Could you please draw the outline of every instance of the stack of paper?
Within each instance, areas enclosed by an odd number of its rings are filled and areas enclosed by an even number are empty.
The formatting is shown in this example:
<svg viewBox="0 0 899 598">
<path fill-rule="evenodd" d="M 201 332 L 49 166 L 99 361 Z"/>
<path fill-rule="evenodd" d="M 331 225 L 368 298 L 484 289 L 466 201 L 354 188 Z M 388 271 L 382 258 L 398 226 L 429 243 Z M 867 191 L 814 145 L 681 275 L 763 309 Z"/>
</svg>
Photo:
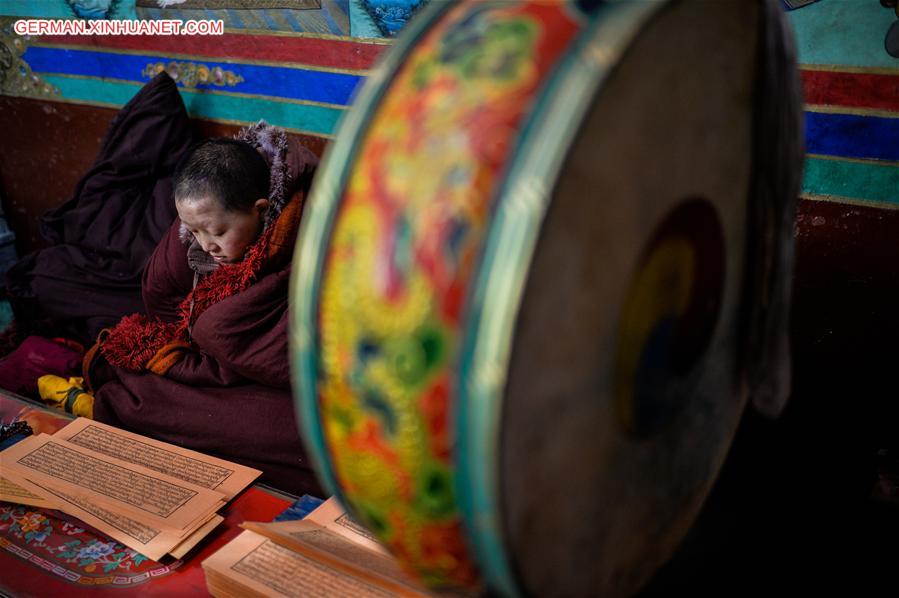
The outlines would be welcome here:
<svg viewBox="0 0 899 598">
<path fill-rule="evenodd" d="M 401 596 L 428 596 L 426 592 L 400 570 L 396 562 L 370 534 L 350 518 L 335 499 L 331 498 L 301 521 L 241 524 L 248 529 L 203 562 L 208 590 L 218 598 L 254 596 Z"/>
<path fill-rule="evenodd" d="M 82 520 L 108 536 L 154 560 L 168 554 L 181 558 L 224 519 L 215 512 L 258 477 L 260 471 L 81 418 L 52 435 L 31 436 L 0 452 L 0 500 L 60 510 Z"/>
</svg>

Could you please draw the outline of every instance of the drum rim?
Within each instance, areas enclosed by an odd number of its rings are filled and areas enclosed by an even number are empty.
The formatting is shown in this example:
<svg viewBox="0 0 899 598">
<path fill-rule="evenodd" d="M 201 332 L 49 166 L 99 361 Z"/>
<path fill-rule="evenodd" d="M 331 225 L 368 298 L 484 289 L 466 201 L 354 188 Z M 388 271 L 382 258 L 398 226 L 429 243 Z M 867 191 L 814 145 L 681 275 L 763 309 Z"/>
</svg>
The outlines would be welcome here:
<svg viewBox="0 0 899 598">
<path fill-rule="evenodd" d="M 455 481 L 457 500 L 478 564 L 489 585 L 504 594 L 518 596 L 525 593 L 519 585 L 505 549 L 500 509 L 501 488 L 498 476 L 499 424 L 517 317 L 521 307 L 525 285 L 554 184 L 563 168 L 563 160 L 575 139 L 575 132 L 585 118 L 593 99 L 637 34 L 670 0 L 659 2 L 619 2 L 602 5 L 590 18 L 588 26 L 572 41 L 572 47 L 541 92 L 520 138 L 511 154 L 519 156 L 499 185 L 494 218 L 485 234 L 485 247 L 469 302 L 459 363 L 459 397 L 453 407 L 457 430 Z M 468 455 L 482 455 L 478 460 Z"/>
<path fill-rule="evenodd" d="M 430 26 L 453 7 L 453 3 L 435 2 L 427 5 L 409 24 L 362 86 L 351 110 L 346 112 L 338 126 L 334 142 L 326 153 L 309 193 L 310 201 L 302 220 L 294 253 L 288 302 L 290 314 L 289 350 L 292 384 L 295 391 L 293 403 L 304 445 L 325 491 L 338 498 L 346 509 L 352 510 L 337 481 L 322 428 L 311 423 L 320 420 L 317 366 L 317 320 L 320 309 L 320 291 L 329 241 L 333 233 L 334 224 L 351 172 L 348 166 L 357 162 L 359 149 L 375 113 L 374 108 L 390 88 L 390 84 L 402 66 L 409 49 L 430 30 Z"/>
</svg>

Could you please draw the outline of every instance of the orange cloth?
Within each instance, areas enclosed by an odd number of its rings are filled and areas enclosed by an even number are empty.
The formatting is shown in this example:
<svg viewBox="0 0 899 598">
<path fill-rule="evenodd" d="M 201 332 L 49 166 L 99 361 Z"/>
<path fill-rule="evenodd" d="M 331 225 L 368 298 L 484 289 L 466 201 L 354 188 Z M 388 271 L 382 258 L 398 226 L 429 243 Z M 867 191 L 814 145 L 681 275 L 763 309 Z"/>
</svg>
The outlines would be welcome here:
<svg viewBox="0 0 899 598">
<path fill-rule="evenodd" d="M 146 369 L 156 374 L 163 375 L 175 364 L 180 360 L 184 352 L 190 349 L 190 343 L 176 340 L 168 343 L 158 350 L 156 354 L 147 362 Z"/>
</svg>

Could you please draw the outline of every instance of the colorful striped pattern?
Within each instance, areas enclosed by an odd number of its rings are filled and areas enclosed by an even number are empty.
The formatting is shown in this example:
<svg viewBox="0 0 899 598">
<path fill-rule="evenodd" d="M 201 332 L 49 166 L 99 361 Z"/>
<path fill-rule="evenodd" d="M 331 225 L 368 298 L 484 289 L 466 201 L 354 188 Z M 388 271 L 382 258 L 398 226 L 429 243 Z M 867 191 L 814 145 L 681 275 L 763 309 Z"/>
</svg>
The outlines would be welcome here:
<svg viewBox="0 0 899 598">
<path fill-rule="evenodd" d="M 804 198 L 887 208 L 899 208 L 899 60 L 888 55 L 884 49 L 884 35 L 896 18 L 895 12 L 882 7 L 879 2 L 846 2 L 827 0 L 789 13 L 796 33 L 806 105 L 806 149 L 808 153 L 802 190 Z"/>
<path fill-rule="evenodd" d="M 361 76 L 300 68 L 289 68 L 229 62 L 199 60 L 191 58 L 189 62 L 208 66 L 210 70 L 217 66 L 221 66 L 241 77 L 243 81 L 229 87 L 217 87 L 211 84 L 199 85 L 198 89 L 262 96 L 324 104 L 337 108 L 348 106 L 353 92 L 362 79 Z M 89 50 L 31 46 L 22 56 L 35 73 L 102 80 L 107 79 L 136 82 L 142 84 L 149 80 L 150 76 L 142 74 L 148 65 L 160 62 L 169 62 L 169 59 L 146 54 L 131 54 L 87 51 Z"/>
<path fill-rule="evenodd" d="M 230 32 L 222 36 L 110 36 L 100 37 L 78 36 L 46 37 L 28 42 L 21 58 L 43 81 L 57 87 L 61 101 L 117 108 L 125 104 L 150 77 L 151 65 L 175 63 L 219 67 L 236 76 L 236 83 L 229 85 L 200 84 L 181 90 L 189 112 L 194 117 L 235 124 L 249 124 L 262 118 L 295 132 L 325 137 L 332 135 L 341 116 L 352 102 L 354 93 L 387 45 L 381 41 L 271 34 L 245 34 Z"/>
<path fill-rule="evenodd" d="M 232 87 L 203 86 L 183 92 L 194 117 L 241 124 L 264 118 L 297 132 L 330 137 L 345 108 L 351 104 L 353 94 L 387 44 L 348 38 L 269 34 L 243 34 L 232 31 L 221 37 L 53 37 L 30 46 L 22 57 L 35 73 L 58 88 L 63 101 L 115 107 L 123 105 L 148 78 L 142 73 L 149 64 L 176 61 L 222 67 L 244 79 Z M 846 181 L 832 178 L 843 172 L 865 172 L 861 180 L 893 180 L 879 174 L 888 162 L 899 162 L 899 61 L 883 51 L 883 36 L 896 15 L 875 2 L 860 4 L 825 0 L 789 13 L 797 35 L 807 107 L 807 151 L 813 155 L 856 160 L 844 168 L 820 167 L 810 158 L 802 191 L 808 196 L 845 197 Z M 848 196 L 851 200 L 877 201 L 879 205 L 899 205 L 899 188 L 895 187 Z M 0 0 L 0 13 L 18 15 L 30 8 L 34 15 L 34 3 Z M 47 16 L 66 16 L 52 1 L 43 5 Z"/>
<path fill-rule="evenodd" d="M 227 32 L 223 35 L 212 38 L 200 36 L 109 36 L 92 38 L 80 36 L 57 36 L 43 41 L 56 45 L 113 51 L 132 51 L 160 55 L 180 56 L 191 55 L 241 61 L 263 61 L 335 69 L 366 70 L 373 67 L 377 59 L 388 43 L 378 43 L 368 39 L 366 44 L 346 38 L 269 34 L 251 35 Z"/>
</svg>

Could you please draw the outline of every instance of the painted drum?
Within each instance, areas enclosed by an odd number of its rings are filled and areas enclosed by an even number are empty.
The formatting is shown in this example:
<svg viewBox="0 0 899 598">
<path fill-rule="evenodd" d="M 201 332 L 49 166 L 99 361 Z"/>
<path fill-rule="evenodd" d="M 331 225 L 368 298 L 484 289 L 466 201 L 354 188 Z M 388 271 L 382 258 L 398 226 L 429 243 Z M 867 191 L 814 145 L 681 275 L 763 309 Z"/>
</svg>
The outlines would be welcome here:
<svg viewBox="0 0 899 598">
<path fill-rule="evenodd" d="M 801 163 L 800 99 L 789 33 L 776 0 L 588 1 L 471 0 L 432 3 L 410 24 L 348 110 L 313 188 L 295 258 L 292 286 L 291 356 L 301 429 L 324 484 L 424 583 L 432 588 L 534 595 L 611 595 L 633 593 L 670 556 L 696 516 L 728 449 L 748 396 L 756 390 L 777 402 L 783 382 L 783 336 L 792 259 L 792 227 Z"/>
</svg>

